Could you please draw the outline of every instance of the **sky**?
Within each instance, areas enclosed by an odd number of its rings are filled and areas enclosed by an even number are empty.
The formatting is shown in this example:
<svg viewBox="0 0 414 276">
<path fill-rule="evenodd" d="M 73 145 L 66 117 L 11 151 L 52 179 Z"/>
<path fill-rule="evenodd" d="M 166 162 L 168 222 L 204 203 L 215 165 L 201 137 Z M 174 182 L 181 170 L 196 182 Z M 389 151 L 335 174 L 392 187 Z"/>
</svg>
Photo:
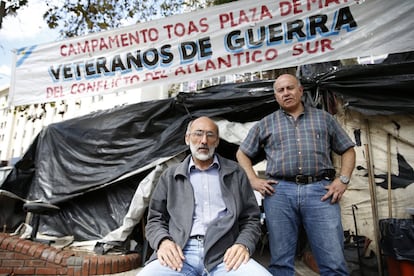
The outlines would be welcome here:
<svg viewBox="0 0 414 276">
<path fill-rule="evenodd" d="M 0 30 L 0 89 L 10 85 L 12 67 L 13 51 L 20 48 L 34 45 L 52 42 L 58 40 L 58 32 L 55 30 L 50 30 L 46 24 L 42 17 L 46 8 L 44 1 L 38 0 L 28 1 L 28 5 L 23 7 L 18 10 L 17 16 L 8 16 L 3 19 L 2 27 Z"/>
</svg>

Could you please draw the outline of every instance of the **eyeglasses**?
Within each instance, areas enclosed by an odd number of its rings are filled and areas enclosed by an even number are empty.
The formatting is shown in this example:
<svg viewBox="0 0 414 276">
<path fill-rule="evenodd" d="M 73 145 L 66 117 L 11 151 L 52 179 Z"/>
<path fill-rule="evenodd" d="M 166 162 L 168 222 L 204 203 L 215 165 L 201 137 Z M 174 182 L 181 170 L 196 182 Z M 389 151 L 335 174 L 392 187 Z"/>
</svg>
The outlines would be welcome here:
<svg viewBox="0 0 414 276">
<path fill-rule="evenodd" d="M 190 135 L 197 138 L 201 138 L 200 139 L 204 137 L 205 134 L 208 140 L 213 140 L 217 139 L 217 135 L 214 132 L 210 131 L 197 130 L 192 132 L 191 131 Z"/>
</svg>

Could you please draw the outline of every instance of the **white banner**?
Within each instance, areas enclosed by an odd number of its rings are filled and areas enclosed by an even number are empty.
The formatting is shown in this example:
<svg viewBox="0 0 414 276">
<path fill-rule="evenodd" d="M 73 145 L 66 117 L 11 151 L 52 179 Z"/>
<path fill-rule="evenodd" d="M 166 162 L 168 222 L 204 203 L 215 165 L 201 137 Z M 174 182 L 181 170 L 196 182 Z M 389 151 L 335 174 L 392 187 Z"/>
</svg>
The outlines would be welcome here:
<svg viewBox="0 0 414 276">
<path fill-rule="evenodd" d="M 215 76 L 259 71 L 348 58 L 410 51 L 414 50 L 414 1 L 402 0 L 284 0 L 246 0 L 232 3 L 113 30 L 42 45 L 37 45 L 16 50 L 10 93 L 10 105 L 18 105 L 45 102 L 124 91 L 133 88 L 203 79 Z"/>
</svg>

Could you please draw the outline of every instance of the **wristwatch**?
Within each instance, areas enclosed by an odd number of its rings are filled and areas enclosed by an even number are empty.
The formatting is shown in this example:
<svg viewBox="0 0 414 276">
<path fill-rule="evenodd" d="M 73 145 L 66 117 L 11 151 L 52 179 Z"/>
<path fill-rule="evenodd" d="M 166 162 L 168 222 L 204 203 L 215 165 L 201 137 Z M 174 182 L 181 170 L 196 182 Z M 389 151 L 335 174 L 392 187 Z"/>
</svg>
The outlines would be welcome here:
<svg viewBox="0 0 414 276">
<path fill-rule="evenodd" d="M 350 178 L 348 176 L 344 175 L 340 175 L 339 177 L 340 181 L 344 184 L 349 184 L 350 180 Z"/>
</svg>

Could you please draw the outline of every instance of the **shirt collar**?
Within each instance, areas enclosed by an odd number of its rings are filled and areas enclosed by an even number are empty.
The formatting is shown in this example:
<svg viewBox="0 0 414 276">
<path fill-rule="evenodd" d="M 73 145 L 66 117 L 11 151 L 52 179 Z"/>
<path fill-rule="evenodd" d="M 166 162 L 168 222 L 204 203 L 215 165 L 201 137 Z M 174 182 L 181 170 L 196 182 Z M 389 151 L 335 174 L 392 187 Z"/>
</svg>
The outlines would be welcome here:
<svg viewBox="0 0 414 276">
<path fill-rule="evenodd" d="M 207 170 L 214 168 L 216 169 L 220 169 L 220 164 L 216 155 L 214 155 L 213 161 L 212 163 Z M 189 174 L 192 170 L 198 169 L 195 164 L 192 158 L 190 158 L 188 169 Z"/>
<path fill-rule="evenodd" d="M 303 112 L 298 116 L 304 115 L 307 110 L 307 108 L 303 101 L 302 100 L 302 104 L 304 108 Z M 283 108 L 280 108 L 283 113 L 287 116 L 291 116 L 290 114 L 286 112 Z"/>
</svg>

